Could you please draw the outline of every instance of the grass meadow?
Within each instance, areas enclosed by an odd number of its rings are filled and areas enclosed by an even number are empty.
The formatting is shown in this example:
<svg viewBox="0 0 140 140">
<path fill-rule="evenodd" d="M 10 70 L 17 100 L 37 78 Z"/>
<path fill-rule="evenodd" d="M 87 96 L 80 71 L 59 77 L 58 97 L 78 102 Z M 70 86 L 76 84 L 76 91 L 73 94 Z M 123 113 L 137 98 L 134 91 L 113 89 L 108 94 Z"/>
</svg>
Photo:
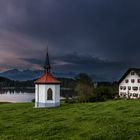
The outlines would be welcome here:
<svg viewBox="0 0 140 140">
<path fill-rule="evenodd" d="M 83 103 L 67 104 L 63 103 L 60 108 L 40 109 L 35 109 L 33 103 L 18 103 L 12 104 L 8 103 L 0 104 L 0 140 L 122 140 L 140 140 L 140 100 L 117 100 L 115 101 L 110 101 L 95 103 Z"/>
</svg>

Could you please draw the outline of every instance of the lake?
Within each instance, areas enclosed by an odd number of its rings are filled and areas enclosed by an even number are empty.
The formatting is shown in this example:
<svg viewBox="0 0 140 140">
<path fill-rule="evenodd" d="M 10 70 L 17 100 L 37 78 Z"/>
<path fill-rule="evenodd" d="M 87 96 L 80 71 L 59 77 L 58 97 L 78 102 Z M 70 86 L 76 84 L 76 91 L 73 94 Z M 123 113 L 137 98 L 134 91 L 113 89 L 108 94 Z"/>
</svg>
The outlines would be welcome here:
<svg viewBox="0 0 140 140">
<path fill-rule="evenodd" d="M 9 92 L 0 92 L 0 102 L 6 102 L 17 103 L 28 102 L 32 102 L 32 101 L 35 97 L 35 93 L 20 92 L 13 92 L 7 91 Z M 60 97 L 60 99 L 64 99 L 66 97 Z"/>
<path fill-rule="evenodd" d="M 33 98 L 34 99 L 35 98 L 35 94 L 34 93 L 20 92 L 16 93 L 18 92 L 13 92 L 7 91 L 9 92 L 1 93 L 0 91 L 0 102 L 10 102 L 14 103 L 23 102 L 31 102 Z"/>
</svg>

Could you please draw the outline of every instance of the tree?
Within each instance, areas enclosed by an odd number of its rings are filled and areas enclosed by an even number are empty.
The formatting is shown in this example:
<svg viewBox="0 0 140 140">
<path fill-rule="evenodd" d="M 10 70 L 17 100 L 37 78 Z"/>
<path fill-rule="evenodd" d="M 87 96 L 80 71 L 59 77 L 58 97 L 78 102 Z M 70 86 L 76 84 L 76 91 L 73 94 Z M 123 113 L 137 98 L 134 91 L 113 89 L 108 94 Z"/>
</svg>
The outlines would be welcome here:
<svg viewBox="0 0 140 140">
<path fill-rule="evenodd" d="M 85 73 L 82 73 L 78 74 L 75 78 L 76 83 L 79 82 L 84 83 L 82 84 L 87 84 L 92 85 L 93 83 L 91 77 Z"/>
<path fill-rule="evenodd" d="M 92 95 L 92 87 L 93 83 L 91 78 L 86 74 L 85 73 L 81 73 L 75 77 L 76 83 L 76 85 L 75 90 L 78 96 L 79 101 L 82 102 L 88 102 L 90 99 Z"/>
<path fill-rule="evenodd" d="M 112 87 L 106 86 L 101 86 L 103 87 L 98 87 L 93 89 L 93 95 L 90 99 L 91 102 L 96 101 L 104 101 L 108 99 L 114 99 L 115 95 L 116 97 L 116 92 L 115 91 Z"/>
</svg>

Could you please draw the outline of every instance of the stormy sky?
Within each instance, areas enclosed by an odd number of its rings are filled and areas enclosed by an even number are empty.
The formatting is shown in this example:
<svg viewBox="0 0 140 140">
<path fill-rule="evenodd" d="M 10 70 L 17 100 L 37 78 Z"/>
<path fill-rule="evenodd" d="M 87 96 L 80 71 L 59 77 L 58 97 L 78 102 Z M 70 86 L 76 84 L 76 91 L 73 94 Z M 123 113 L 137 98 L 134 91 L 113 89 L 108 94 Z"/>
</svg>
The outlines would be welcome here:
<svg viewBox="0 0 140 140">
<path fill-rule="evenodd" d="M 140 0 L 66 0 L 0 0 L 0 72 L 15 68 L 20 69 L 26 69 L 37 70 L 41 69 L 44 61 L 46 47 L 48 43 L 53 72 L 54 71 L 66 73 L 71 72 L 79 73 L 80 72 L 85 72 L 91 75 L 94 74 L 102 77 L 106 77 L 110 80 L 117 80 L 128 67 L 140 67 L 140 10 Z"/>
</svg>

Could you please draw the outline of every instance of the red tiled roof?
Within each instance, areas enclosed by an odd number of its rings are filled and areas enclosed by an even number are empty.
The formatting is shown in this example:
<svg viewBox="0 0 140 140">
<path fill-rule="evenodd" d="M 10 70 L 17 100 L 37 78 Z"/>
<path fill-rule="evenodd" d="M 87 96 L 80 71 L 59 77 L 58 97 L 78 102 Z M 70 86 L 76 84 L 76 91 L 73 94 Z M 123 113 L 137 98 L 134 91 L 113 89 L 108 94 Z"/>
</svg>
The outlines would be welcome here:
<svg viewBox="0 0 140 140">
<path fill-rule="evenodd" d="M 61 82 L 56 79 L 51 73 L 47 73 L 47 72 L 43 74 L 39 79 L 35 81 L 35 84 L 60 84 Z"/>
</svg>

